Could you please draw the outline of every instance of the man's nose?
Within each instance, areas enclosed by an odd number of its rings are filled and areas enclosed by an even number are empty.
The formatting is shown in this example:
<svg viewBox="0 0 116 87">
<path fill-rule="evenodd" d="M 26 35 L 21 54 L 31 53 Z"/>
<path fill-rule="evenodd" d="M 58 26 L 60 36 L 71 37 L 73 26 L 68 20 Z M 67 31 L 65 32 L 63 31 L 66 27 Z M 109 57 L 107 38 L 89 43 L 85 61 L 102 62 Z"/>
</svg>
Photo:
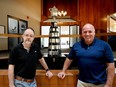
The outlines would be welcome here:
<svg viewBox="0 0 116 87">
<path fill-rule="evenodd" d="M 86 35 L 89 35 L 89 32 L 87 32 Z"/>
</svg>

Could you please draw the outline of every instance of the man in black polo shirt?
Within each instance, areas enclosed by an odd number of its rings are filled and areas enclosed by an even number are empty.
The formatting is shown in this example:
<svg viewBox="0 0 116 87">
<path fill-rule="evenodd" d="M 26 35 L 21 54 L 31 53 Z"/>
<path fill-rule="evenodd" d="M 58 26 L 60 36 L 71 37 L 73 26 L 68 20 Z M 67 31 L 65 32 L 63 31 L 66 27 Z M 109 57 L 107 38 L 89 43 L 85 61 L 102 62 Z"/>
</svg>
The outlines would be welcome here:
<svg viewBox="0 0 116 87">
<path fill-rule="evenodd" d="M 31 28 L 27 28 L 24 32 L 22 36 L 23 40 L 23 42 L 22 42 L 15 47 L 10 53 L 9 60 L 8 74 L 9 82 L 9 87 L 37 87 L 36 82 L 34 78 L 35 78 L 36 70 L 36 66 L 38 61 L 39 59 L 39 61 L 46 70 L 46 77 L 47 75 L 49 79 L 50 78 L 54 75 L 49 71 L 49 69 L 38 47 L 35 43 L 33 43 L 35 33 L 33 29 Z"/>
</svg>

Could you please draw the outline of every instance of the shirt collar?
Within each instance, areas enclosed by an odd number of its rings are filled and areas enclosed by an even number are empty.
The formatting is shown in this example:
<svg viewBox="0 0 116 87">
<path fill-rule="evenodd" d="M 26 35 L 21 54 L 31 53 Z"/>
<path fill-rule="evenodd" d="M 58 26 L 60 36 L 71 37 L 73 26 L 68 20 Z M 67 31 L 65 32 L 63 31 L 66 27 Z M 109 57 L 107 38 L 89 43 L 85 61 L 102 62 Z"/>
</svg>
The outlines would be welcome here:
<svg viewBox="0 0 116 87">
<path fill-rule="evenodd" d="M 84 39 L 82 39 L 81 43 L 83 44 L 81 45 L 87 46 L 91 46 L 95 44 L 97 38 L 94 38 L 93 42 L 90 44 L 89 45 L 85 43 Z"/>
<path fill-rule="evenodd" d="M 24 42 L 20 42 L 19 45 L 19 47 L 24 49 L 23 44 L 22 43 Z M 31 48 L 35 45 L 33 43 L 32 42 L 30 49 Z"/>
</svg>

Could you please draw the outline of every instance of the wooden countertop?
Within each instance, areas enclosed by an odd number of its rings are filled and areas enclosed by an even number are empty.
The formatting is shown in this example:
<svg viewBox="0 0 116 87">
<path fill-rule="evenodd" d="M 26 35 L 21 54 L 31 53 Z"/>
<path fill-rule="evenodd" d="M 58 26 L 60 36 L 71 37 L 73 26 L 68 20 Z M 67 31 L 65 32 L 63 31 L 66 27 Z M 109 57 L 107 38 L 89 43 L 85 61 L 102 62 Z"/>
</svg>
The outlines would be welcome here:
<svg viewBox="0 0 116 87">
<path fill-rule="evenodd" d="M 79 70 L 68 70 L 65 72 L 67 73 L 65 74 L 71 76 L 69 75 L 73 76 L 71 75 L 77 75 L 79 72 Z M 8 75 L 8 70 L 6 69 L 1 69 L 0 71 L 0 75 Z M 45 70 L 36 70 L 36 75 L 45 75 Z M 51 70 L 51 72 L 55 75 L 56 75 L 62 70 Z"/>
</svg>

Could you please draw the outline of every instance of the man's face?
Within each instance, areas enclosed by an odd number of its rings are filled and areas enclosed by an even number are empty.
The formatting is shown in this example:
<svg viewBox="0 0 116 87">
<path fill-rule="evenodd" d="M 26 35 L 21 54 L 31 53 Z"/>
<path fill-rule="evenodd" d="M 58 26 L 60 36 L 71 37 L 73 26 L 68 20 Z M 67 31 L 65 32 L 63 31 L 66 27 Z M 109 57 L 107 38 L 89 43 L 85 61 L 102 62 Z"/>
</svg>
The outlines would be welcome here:
<svg viewBox="0 0 116 87">
<path fill-rule="evenodd" d="M 82 30 L 82 36 L 87 44 L 91 44 L 93 42 L 95 35 L 95 30 L 93 26 L 89 24 L 88 24 L 84 26 Z"/>
<path fill-rule="evenodd" d="M 34 38 L 34 33 L 31 29 L 27 29 L 22 36 L 23 40 L 25 44 L 29 44 L 29 45 L 33 42 Z"/>
</svg>

